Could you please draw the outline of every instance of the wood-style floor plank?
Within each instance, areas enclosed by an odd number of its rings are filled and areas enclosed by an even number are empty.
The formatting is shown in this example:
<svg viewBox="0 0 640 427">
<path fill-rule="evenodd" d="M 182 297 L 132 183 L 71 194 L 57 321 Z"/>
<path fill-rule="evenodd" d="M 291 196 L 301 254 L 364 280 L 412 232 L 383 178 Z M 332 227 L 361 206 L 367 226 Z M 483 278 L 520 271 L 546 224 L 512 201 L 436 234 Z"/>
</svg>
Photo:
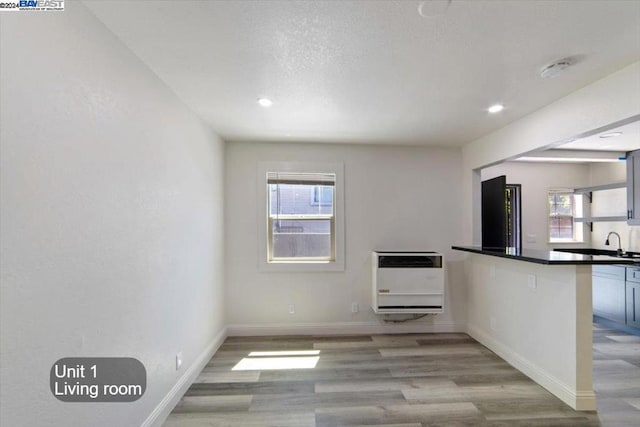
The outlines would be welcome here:
<svg viewBox="0 0 640 427">
<path fill-rule="evenodd" d="M 485 426 L 586 426 L 623 427 L 640 425 L 640 342 L 638 338 L 594 325 L 594 382 L 598 403 L 598 412 L 576 412 L 466 334 L 400 334 L 396 335 L 229 337 L 199 375 L 165 423 L 167 427 L 265 426 L 284 427 L 384 426 L 388 427 Z M 268 369 L 270 358 L 280 363 L 289 356 L 282 354 L 271 356 L 249 356 L 254 351 L 280 351 L 320 350 L 315 367 L 306 369 Z M 260 357 L 264 370 L 233 370 L 242 359 Z"/>
<path fill-rule="evenodd" d="M 212 412 L 208 413 L 172 413 L 163 425 L 165 427 L 244 427 L 316 427 L 315 412 L 297 413 L 254 413 L 248 412 L 244 413 L 234 412 Z"/>
</svg>

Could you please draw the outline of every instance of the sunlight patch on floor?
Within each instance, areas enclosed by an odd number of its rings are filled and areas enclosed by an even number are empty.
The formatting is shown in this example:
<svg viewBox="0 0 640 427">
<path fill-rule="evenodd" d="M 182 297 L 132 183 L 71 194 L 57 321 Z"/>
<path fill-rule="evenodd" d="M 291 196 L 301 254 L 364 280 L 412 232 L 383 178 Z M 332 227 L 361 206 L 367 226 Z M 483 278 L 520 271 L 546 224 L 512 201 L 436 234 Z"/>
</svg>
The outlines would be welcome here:
<svg viewBox="0 0 640 427">
<path fill-rule="evenodd" d="M 273 351 L 253 352 L 249 353 L 248 357 L 242 359 L 231 369 L 234 371 L 264 370 L 314 369 L 319 361 L 320 350 L 303 350 L 301 351 Z"/>
<path fill-rule="evenodd" d="M 276 356 L 314 356 L 320 354 L 320 350 L 303 350 L 299 351 L 275 351 L 253 352 L 249 353 L 249 357 L 253 357 Z"/>
</svg>

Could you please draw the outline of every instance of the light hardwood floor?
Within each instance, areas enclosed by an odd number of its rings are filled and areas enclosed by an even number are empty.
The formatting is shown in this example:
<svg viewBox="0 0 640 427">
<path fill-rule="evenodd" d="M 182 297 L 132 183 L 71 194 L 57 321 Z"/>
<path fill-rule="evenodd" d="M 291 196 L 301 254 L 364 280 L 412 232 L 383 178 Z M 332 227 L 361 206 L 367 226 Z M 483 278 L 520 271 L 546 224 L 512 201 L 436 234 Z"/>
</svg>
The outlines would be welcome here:
<svg viewBox="0 0 640 427">
<path fill-rule="evenodd" d="M 623 426 L 636 427 L 640 426 L 640 336 L 629 335 L 597 325 L 594 326 L 593 378 L 597 401 L 598 413 L 602 426 L 609 427 Z"/>
<path fill-rule="evenodd" d="M 576 412 L 466 334 L 417 334 L 329 337 L 296 336 L 276 337 L 229 337 L 176 407 L 165 423 L 165 427 L 244 426 L 396 426 L 400 427 L 439 426 L 640 426 L 640 339 L 595 326 L 594 335 L 594 380 L 598 401 L 598 412 Z M 252 352 L 282 352 L 319 350 L 319 354 L 248 355 Z M 245 363 L 265 363 L 272 366 L 259 366 L 254 370 L 232 370 L 243 358 Z M 317 356 L 317 363 L 314 368 L 286 369 L 266 369 L 314 362 Z"/>
</svg>

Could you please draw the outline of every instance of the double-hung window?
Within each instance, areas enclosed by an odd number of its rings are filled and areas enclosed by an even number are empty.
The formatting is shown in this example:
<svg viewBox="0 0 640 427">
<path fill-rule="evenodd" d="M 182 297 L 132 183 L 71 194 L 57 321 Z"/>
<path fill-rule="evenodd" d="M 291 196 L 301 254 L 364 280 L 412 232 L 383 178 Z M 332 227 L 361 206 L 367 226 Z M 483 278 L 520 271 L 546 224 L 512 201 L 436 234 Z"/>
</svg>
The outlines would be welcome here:
<svg viewBox="0 0 640 427">
<path fill-rule="evenodd" d="M 335 189 L 336 173 L 319 173 L 275 172 L 267 172 L 268 220 L 267 257 L 269 263 L 293 263 L 334 262 L 336 258 Z"/>
<path fill-rule="evenodd" d="M 575 194 L 570 190 L 551 190 L 548 194 L 549 218 L 549 243 L 576 242 L 583 242 L 583 224 L 574 219 L 583 216 L 582 195 Z"/>
<path fill-rule="evenodd" d="M 335 162 L 264 161 L 258 164 L 257 184 L 258 210 L 258 242 L 259 270 L 267 272 L 307 272 L 344 271 L 345 263 L 344 164 Z"/>
</svg>

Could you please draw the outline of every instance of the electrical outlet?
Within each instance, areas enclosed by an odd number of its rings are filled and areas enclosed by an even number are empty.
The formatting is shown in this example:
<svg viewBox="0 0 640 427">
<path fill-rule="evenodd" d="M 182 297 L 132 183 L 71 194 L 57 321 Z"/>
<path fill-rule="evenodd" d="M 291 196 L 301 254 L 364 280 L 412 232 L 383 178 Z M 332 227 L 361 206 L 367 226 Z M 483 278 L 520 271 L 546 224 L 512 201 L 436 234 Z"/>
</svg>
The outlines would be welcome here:
<svg viewBox="0 0 640 427">
<path fill-rule="evenodd" d="M 352 302 L 351 308 L 351 312 L 354 313 L 358 313 L 359 311 L 359 306 L 357 302 Z"/>
<path fill-rule="evenodd" d="M 495 265 L 491 264 L 489 270 L 489 274 L 490 278 L 495 278 L 496 272 L 496 270 Z"/>
<path fill-rule="evenodd" d="M 527 234 L 526 238 L 526 242 L 529 243 L 536 243 L 537 239 L 537 236 L 534 234 Z"/>
<path fill-rule="evenodd" d="M 296 314 L 295 313 L 295 308 L 294 304 L 290 304 L 288 308 L 288 311 L 290 315 Z"/>
<path fill-rule="evenodd" d="M 533 290 L 534 292 L 537 287 L 537 285 L 536 276 L 532 274 L 529 274 L 527 278 L 528 287 L 532 290 Z"/>
<path fill-rule="evenodd" d="M 490 317 L 490 327 L 492 331 L 495 331 L 497 327 L 497 322 L 494 316 Z"/>
<path fill-rule="evenodd" d="M 182 352 L 178 352 L 176 355 L 176 360 L 175 358 L 176 366 L 176 370 L 179 370 L 182 364 Z"/>
</svg>

